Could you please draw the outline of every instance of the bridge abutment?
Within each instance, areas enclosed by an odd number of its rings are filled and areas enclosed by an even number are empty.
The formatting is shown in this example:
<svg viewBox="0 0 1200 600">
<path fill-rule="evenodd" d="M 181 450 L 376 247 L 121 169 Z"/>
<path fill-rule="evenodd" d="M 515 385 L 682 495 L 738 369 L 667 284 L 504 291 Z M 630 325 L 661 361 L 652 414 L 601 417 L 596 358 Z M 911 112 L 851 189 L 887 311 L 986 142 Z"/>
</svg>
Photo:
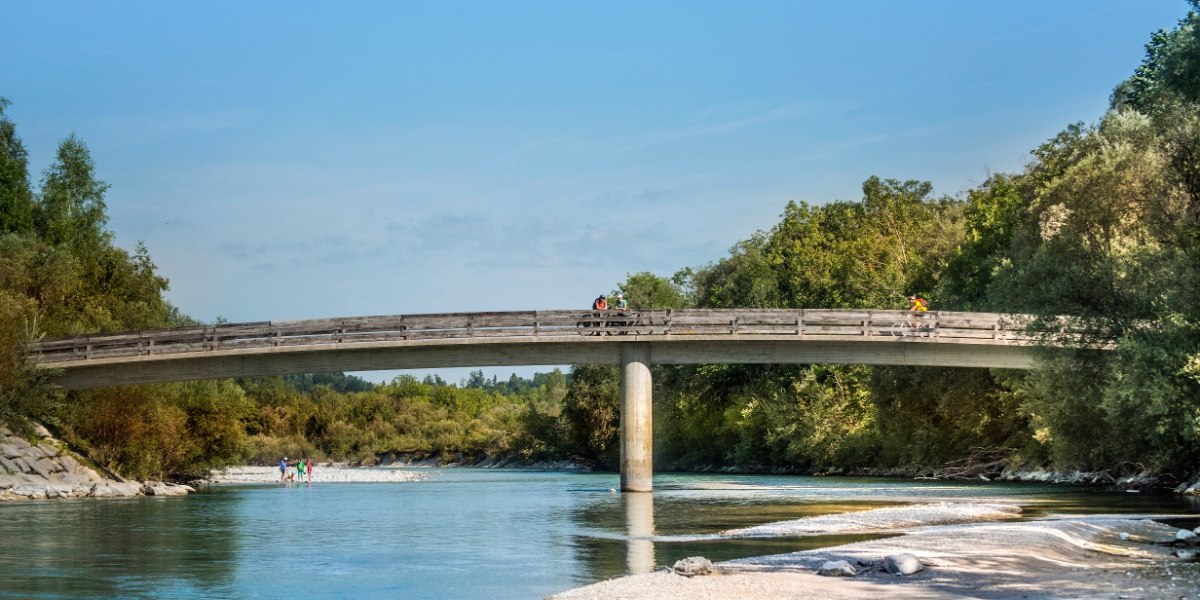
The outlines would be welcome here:
<svg viewBox="0 0 1200 600">
<path fill-rule="evenodd" d="M 620 353 L 621 357 L 620 383 L 621 399 L 620 428 L 620 483 L 622 492 L 652 492 L 652 382 L 650 370 L 651 344 L 643 342 L 621 343 Z"/>
</svg>

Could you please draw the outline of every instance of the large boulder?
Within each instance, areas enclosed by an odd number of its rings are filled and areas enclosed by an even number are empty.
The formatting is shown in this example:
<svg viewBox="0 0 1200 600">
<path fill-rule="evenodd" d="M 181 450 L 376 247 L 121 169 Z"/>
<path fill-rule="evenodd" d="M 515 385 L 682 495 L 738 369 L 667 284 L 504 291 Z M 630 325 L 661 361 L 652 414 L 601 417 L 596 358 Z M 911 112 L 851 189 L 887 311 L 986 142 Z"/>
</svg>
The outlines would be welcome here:
<svg viewBox="0 0 1200 600">
<path fill-rule="evenodd" d="M 32 470 L 44 479 L 49 479 L 52 473 L 55 471 L 57 466 L 50 459 L 44 458 L 39 458 L 31 464 Z"/>
<path fill-rule="evenodd" d="M 143 485 L 142 490 L 143 494 L 147 496 L 185 496 L 190 492 L 194 492 L 194 489 L 188 486 L 152 481 L 148 481 Z"/>
</svg>

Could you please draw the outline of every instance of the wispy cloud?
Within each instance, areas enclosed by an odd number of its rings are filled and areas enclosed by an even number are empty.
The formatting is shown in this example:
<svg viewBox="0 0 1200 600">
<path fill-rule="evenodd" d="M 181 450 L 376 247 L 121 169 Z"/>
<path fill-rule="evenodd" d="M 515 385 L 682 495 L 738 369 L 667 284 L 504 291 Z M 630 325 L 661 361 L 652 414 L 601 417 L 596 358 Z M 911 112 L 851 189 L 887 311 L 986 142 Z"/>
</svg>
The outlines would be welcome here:
<svg viewBox="0 0 1200 600">
<path fill-rule="evenodd" d="M 655 132 L 644 135 L 625 146 L 622 150 L 630 150 L 685 140 L 728 134 L 742 129 L 791 118 L 802 113 L 801 106 L 782 106 L 754 114 L 717 122 L 697 125 L 668 131 Z"/>
</svg>

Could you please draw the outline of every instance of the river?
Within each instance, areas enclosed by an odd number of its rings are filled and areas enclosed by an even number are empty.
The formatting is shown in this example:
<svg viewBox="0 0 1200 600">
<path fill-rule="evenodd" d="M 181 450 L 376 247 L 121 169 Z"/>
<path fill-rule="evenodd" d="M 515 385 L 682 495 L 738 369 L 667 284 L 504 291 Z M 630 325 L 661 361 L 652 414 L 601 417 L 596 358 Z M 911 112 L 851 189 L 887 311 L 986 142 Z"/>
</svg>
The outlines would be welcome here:
<svg viewBox="0 0 1200 600">
<path fill-rule="evenodd" d="M 1181 524 L 1194 524 L 1200 501 L 1169 496 L 1098 492 L 1064 486 L 800 477 L 656 474 L 654 494 L 618 494 L 616 475 L 468 469 L 428 469 L 417 482 L 207 486 L 191 497 L 45 501 L 0 504 L 0 598 L 424 598 L 435 599 L 536 598 L 603 579 L 660 568 L 686 556 L 703 555 L 715 561 L 841 544 L 867 536 L 827 536 L 775 539 L 716 539 L 717 531 L 789 519 L 910 502 L 995 498 L 1021 505 L 1029 516 L 1051 513 L 1150 513 L 1171 515 Z"/>
</svg>

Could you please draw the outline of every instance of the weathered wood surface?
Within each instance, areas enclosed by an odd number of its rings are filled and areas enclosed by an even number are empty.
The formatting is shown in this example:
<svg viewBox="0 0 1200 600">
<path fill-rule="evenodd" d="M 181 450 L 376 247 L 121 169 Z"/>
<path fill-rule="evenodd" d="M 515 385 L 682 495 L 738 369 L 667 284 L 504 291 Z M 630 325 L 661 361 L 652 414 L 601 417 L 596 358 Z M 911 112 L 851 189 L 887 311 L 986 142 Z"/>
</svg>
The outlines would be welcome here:
<svg viewBox="0 0 1200 600">
<path fill-rule="evenodd" d="M 733 339 L 773 336 L 890 338 L 898 340 L 913 334 L 936 340 L 983 340 L 1020 342 L 1038 339 L 1040 333 L 1025 329 L 1029 319 L 1018 315 L 930 311 L 921 315 L 919 334 L 903 326 L 913 318 L 909 311 L 791 309 L 691 309 L 683 310 L 535 311 L 390 315 L 306 320 L 269 321 L 95 334 L 43 340 L 32 349 L 36 361 L 42 364 L 127 356 L 164 355 L 244 349 L 408 341 L 497 340 L 507 338 L 551 338 L 584 336 L 595 342 L 628 341 L 632 335 L 640 338 L 702 336 L 728 336 Z"/>
</svg>

